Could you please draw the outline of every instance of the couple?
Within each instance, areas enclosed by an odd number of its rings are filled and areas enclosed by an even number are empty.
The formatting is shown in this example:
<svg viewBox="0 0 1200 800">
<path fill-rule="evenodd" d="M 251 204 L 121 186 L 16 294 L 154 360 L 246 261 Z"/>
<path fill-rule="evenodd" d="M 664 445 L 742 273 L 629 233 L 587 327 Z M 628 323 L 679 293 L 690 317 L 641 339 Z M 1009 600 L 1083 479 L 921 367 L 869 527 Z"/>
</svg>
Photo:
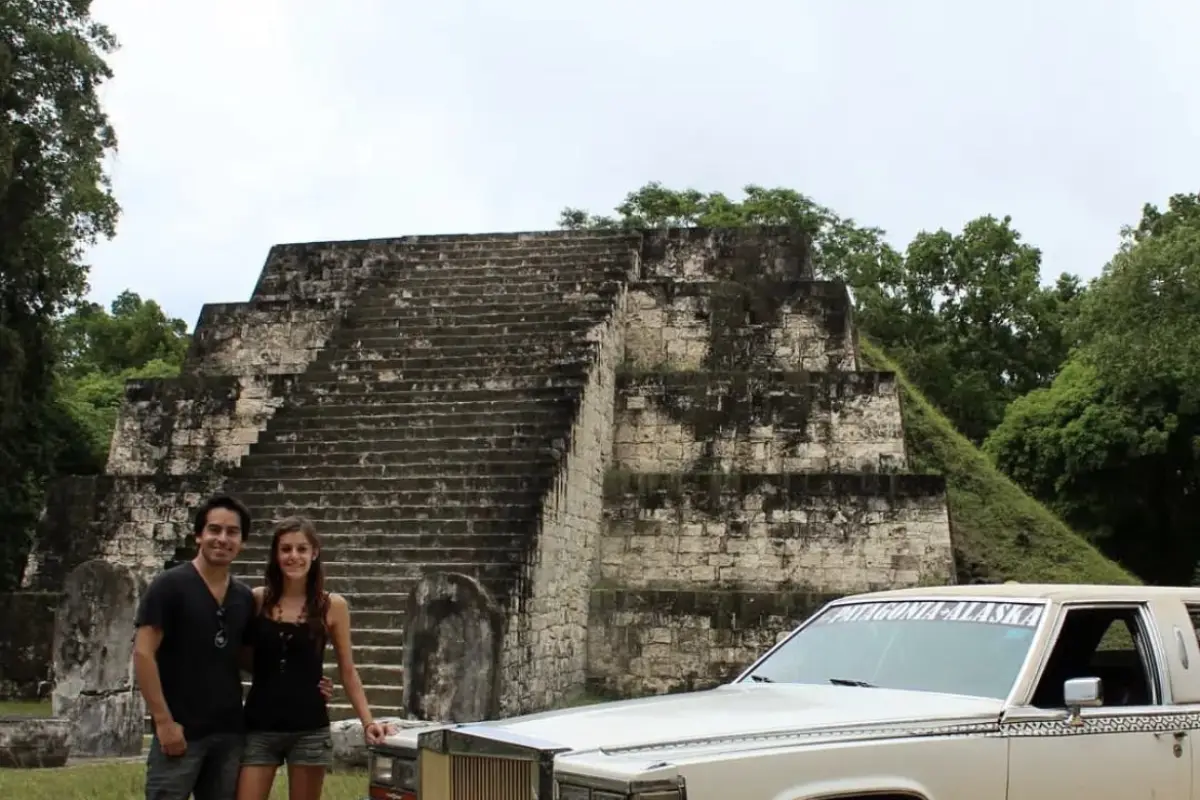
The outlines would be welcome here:
<svg viewBox="0 0 1200 800">
<path fill-rule="evenodd" d="M 322 675 L 325 645 L 331 640 L 343 685 L 370 743 L 380 742 L 388 732 L 373 719 L 351 653 L 349 608 L 343 596 L 324 592 L 319 540 L 310 521 L 294 516 L 277 524 L 266 566 L 264 587 L 252 589 L 230 576 L 230 566 L 244 545 L 251 523 L 249 511 L 235 498 L 221 494 L 201 505 L 194 518 L 197 557 L 160 573 L 150 584 L 138 605 L 134 651 L 135 674 L 155 728 L 146 764 L 146 800 L 266 800 L 278 767 L 287 762 L 290 800 L 317 800 L 333 753 L 327 702 L 332 696 L 332 681 Z M 252 674 L 252 685 L 243 709 L 241 670 Z"/>
</svg>

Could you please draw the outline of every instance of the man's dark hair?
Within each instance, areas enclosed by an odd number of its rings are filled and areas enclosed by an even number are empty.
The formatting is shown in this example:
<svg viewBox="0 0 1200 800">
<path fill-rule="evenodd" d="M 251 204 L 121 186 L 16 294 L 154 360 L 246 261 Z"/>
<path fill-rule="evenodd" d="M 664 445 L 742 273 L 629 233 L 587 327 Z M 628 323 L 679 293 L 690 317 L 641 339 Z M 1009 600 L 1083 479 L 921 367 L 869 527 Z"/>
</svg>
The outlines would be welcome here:
<svg viewBox="0 0 1200 800">
<path fill-rule="evenodd" d="M 241 526 L 241 537 L 244 542 L 250 535 L 251 517 L 248 509 L 241 501 L 229 494 L 218 494 L 208 499 L 197 509 L 194 519 L 194 535 L 199 536 L 203 531 L 207 522 L 207 516 L 213 510 L 219 508 L 229 510 L 238 514 Z"/>
</svg>

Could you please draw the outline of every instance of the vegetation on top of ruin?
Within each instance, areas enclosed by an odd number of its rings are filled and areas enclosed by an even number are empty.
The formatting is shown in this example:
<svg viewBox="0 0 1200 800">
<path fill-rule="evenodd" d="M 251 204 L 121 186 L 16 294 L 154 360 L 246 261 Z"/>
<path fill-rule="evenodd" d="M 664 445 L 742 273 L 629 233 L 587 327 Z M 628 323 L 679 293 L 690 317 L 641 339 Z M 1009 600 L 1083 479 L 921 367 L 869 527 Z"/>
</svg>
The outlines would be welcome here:
<svg viewBox="0 0 1200 800">
<path fill-rule="evenodd" d="M 907 452 L 912 470 L 945 476 L 959 583 L 1016 580 L 1025 582 L 1127 584 L 1141 581 L 1112 561 L 999 470 L 980 449 L 967 440 L 906 376 L 903 369 L 864 336 L 859 341 L 863 360 L 875 369 L 895 371 L 901 388 Z"/>
</svg>

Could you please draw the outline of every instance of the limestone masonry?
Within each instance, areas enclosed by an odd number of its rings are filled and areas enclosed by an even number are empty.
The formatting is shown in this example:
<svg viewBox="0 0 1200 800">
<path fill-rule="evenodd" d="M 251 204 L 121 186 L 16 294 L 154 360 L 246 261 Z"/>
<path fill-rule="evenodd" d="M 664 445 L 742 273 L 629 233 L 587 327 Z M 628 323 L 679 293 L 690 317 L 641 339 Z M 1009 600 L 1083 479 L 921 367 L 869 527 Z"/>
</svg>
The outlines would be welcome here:
<svg viewBox="0 0 1200 800">
<path fill-rule="evenodd" d="M 258 521 L 239 567 L 242 578 L 259 583 L 272 521 L 293 512 L 310 516 L 322 534 L 330 587 L 351 601 L 356 661 L 378 715 L 400 714 L 407 592 L 424 572 L 450 569 L 477 578 L 504 610 L 499 654 L 500 710 L 504 715 L 545 708 L 582 689 L 625 695 L 709 686 L 729 678 L 820 602 L 853 591 L 955 580 L 943 479 L 907 473 L 899 394 L 893 374 L 860 370 L 849 297 L 843 285 L 812 278 L 809 241 L 795 230 L 773 229 L 565 232 L 437 236 L 274 246 L 250 302 L 204 306 L 181 378 L 130 382 L 104 476 L 56 484 L 24 577 L 26 592 L 60 592 L 68 570 L 96 556 L 133 567 L 146 577 L 191 553 L 189 516 L 202 497 L 223 487 L 245 499 Z M 336 716 L 352 715 L 339 691 Z"/>
</svg>

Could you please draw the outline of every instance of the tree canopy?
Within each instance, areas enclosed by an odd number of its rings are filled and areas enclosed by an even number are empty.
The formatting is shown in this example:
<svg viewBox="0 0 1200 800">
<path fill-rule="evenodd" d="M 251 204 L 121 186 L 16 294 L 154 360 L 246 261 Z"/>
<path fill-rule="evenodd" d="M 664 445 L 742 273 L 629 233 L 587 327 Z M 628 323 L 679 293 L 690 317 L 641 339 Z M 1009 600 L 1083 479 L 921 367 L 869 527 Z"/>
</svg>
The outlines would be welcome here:
<svg viewBox="0 0 1200 800">
<path fill-rule="evenodd" d="M 87 245 L 113 234 L 118 210 L 102 160 L 116 145 L 116 138 L 96 95 L 97 87 L 111 75 L 104 58 L 116 45 L 108 29 L 92 20 L 88 0 L 6 0 L 0 4 L 0 532 L 0 590 L 10 580 L 27 544 L 26 535 L 40 511 L 42 486 L 62 448 L 74 435 L 53 401 L 57 355 L 54 321 L 86 292 L 88 271 L 82 257 Z"/>
<path fill-rule="evenodd" d="M 1200 512 L 1200 195 L 1172 196 L 1166 212 L 1147 204 L 1138 226 L 1126 230 L 1119 251 L 1085 293 L 1072 326 L 1078 344 L 1052 385 L 1015 400 L 984 446 L 1004 471 L 1034 494 L 1049 503 L 1075 527 L 1090 534 L 1110 556 L 1121 560 L 1151 583 L 1190 583 L 1200 558 L 1200 539 L 1194 529 Z"/>
<path fill-rule="evenodd" d="M 856 319 L 861 329 L 903 366 L 911 380 L 972 441 L 979 444 L 1000 421 L 1009 402 L 1032 389 L 1049 385 L 1069 348 L 1068 325 L 1083 288 L 1075 277 L 1064 273 L 1053 287 L 1041 286 L 1042 252 L 1022 240 L 1009 217 L 982 216 L 967 223 L 959 234 L 942 230 L 919 233 L 902 253 L 891 246 L 880 228 L 864 227 L 792 189 L 748 185 L 739 201 L 718 192 L 669 189 L 654 181 L 628 194 L 612 215 L 597 215 L 571 206 L 562 210 L 558 224 L 567 228 L 735 227 L 749 225 L 793 225 L 813 236 L 815 270 L 820 277 L 844 280 L 855 291 Z"/>
</svg>

